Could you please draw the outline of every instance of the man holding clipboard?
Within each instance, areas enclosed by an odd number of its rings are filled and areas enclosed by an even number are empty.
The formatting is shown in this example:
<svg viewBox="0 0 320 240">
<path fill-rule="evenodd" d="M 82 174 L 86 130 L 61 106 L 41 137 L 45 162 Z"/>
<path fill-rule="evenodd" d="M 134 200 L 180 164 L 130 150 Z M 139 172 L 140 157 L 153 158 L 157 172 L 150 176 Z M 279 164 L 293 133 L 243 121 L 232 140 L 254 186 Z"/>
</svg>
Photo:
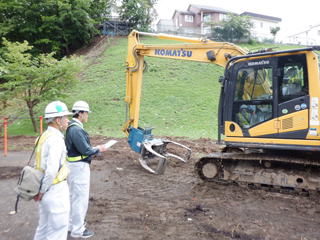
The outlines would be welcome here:
<svg viewBox="0 0 320 240">
<path fill-rule="evenodd" d="M 88 134 L 84 129 L 82 124 L 88 122 L 88 113 L 90 112 L 88 103 L 81 101 L 77 101 L 73 106 L 72 110 L 73 114 L 73 119 L 69 124 L 66 134 L 66 144 L 68 153 L 67 160 L 67 164 L 70 170 L 70 172 L 67 179 L 70 191 L 70 212 L 68 229 L 71 233 L 71 237 L 80 238 L 89 238 L 95 234 L 85 228 L 85 218 L 88 207 L 90 182 L 90 164 L 92 159 L 92 155 L 101 155 L 101 152 L 106 151 L 106 145 L 100 145 L 92 148 Z"/>
</svg>

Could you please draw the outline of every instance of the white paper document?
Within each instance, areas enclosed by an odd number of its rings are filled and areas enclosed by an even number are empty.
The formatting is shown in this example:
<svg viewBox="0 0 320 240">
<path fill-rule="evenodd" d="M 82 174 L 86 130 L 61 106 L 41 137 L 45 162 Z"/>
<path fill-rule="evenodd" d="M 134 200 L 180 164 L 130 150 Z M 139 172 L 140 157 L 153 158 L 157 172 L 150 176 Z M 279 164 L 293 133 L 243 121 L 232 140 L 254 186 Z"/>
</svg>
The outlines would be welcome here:
<svg viewBox="0 0 320 240">
<path fill-rule="evenodd" d="M 105 145 L 106 149 L 110 148 L 110 147 L 116 143 L 118 142 L 115 140 L 112 140 L 108 141 Z"/>
</svg>

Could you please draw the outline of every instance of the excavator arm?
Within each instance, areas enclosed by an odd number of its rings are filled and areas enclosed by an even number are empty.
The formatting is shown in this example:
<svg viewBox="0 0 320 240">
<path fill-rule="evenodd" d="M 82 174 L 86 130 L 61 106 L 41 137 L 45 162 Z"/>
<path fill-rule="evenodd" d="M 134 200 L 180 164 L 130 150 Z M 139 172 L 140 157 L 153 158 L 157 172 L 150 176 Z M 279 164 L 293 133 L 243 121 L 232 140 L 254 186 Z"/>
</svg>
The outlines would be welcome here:
<svg viewBox="0 0 320 240">
<path fill-rule="evenodd" d="M 155 139 L 151 133 L 151 128 L 142 129 L 138 126 L 139 120 L 140 103 L 143 72 L 144 66 L 144 56 L 192 61 L 202 62 L 216 64 L 225 67 L 231 58 L 235 56 L 245 55 L 248 53 L 241 48 L 233 44 L 224 42 L 215 42 L 207 39 L 199 38 L 190 38 L 178 36 L 162 34 L 153 34 L 141 32 L 133 30 L 128 37 L 128 52 L 126 64 L 126 94 L 125 101 L 127 105 L 126 123 L 122 130 L 126 134 L 128 143 L 134 151 L 141 154 L 139 159 L 142 166 L 149 171 L 156 174 L 163 174 L 167 163 L 167 157 L 175 157 L 187 163 L 191 155 L 191 150 L 185 146 L 178 143 L 167 140 L 159 139 Z M 169 44 L 153 45 L 140 43 L 139 35 L 155 37 L 162 39 L 178 41 L 183 43 L 177 44 Z M 182 158 L 178 156 L 171 154 L 166 151 L 166 145 L 172 143 L 186 149 L 187 151 L 186 157 Z M 159 159 L 156 169 L 152 169 L 148 161 L 154 158 Z"/>
</svg>

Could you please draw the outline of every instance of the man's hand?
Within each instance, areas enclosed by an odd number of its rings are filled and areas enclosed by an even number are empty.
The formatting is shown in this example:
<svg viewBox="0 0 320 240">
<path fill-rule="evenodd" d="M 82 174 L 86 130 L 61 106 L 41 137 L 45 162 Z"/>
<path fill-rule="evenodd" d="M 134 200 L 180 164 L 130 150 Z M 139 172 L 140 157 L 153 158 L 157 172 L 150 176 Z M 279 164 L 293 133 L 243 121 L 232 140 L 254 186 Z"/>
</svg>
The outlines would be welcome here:
<svg viewBox="0 0 320 240">
<path fill-rule="evenodd" d="M 37 202 L 41 200 L 44 194 L 45 193 L 41 193 L 39 192 L 34 199 L 35 202 Z"/>
<path fill-rule="evenodd" d="M 100 146 L 96 146 L 100 149 L 100 152 L 105 152 L 106 150 L 106 149 L 105 145 L 98 145 Z"/>
<path fill-rule="evenodd" d="M 106 149 L 105 145 L 99 145 L 95 147 L 92 148 L 95 149 L 100 149 L 100 152 L 105 152 L 106 150 Z"/>
</svg>

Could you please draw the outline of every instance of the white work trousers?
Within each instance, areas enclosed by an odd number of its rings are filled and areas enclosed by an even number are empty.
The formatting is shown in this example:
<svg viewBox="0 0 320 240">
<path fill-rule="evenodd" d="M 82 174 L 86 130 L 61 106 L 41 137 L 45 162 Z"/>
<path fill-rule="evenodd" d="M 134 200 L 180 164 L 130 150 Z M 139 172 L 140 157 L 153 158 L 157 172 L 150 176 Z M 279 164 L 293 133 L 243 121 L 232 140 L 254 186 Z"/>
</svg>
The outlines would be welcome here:
<svg viewBox="0 0 320 240">
<path fill-rule="evenodd" d="M 39 224 L 37 228 L 35 233 L 34 240 L 66 240 L 68 232 L 68 222 L 70 207 L 69 195 L 69 191 L 67 181 L 63 181 L 55 185 L 52 185 L 46 193 L 45 193 L 40 201 L 39 208 Z"/>
<path fill-rule="evenodd" d="M 89 196 L 90 182 L 90 164 L 83 162 L 67 162 L 70 172 L 68 175 L 67 179 L 69 187 L 70 195 L 70 206 L 69 225 L 69 229 L 72 235 L 81 235 L 86 228 L 83 226 L 88 207 Z"/>
</svg>

